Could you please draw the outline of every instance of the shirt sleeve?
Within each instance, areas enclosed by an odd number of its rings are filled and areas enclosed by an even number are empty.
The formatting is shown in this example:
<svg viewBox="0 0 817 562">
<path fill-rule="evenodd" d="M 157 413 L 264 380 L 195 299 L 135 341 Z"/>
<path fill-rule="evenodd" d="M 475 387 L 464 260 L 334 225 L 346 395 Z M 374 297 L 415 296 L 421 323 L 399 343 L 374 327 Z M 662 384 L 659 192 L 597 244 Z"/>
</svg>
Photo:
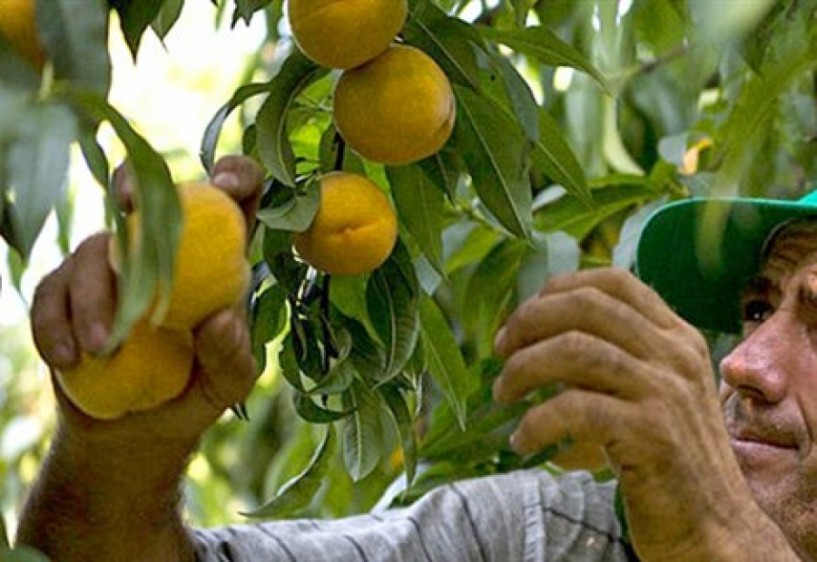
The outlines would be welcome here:
<svg viewBox="0 0 817 562">
<path fill-rule="evenodd" d="M 212 529 L 193 529 L 198 562 L 238 562 L 268 560 L 296 562 L 340 561 L 381 562 L 548 562 L 559 561 L 582 562 L 622 562 L 635 559 L 621 537 L 621 529 L 613 508 L 615 483 L 596 483 L 588 473 L 568 473 L 557 477 L 538 469 L 467 480 L 435 489 L 408 507 L 332 520 L 305 519 L 234 525 Z"/>
</svg>

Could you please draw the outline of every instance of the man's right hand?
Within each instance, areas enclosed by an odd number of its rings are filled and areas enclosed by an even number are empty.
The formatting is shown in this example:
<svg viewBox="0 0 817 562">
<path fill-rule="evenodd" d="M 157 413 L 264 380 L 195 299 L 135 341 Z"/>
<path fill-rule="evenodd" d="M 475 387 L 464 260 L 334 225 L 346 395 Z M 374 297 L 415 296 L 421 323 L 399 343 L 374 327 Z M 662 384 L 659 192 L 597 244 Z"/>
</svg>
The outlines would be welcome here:
<svg viewBox="0 0 817 562">
<path fill-rule="evenodd" d="M 86 437 L 108 437 L 136 439 L 141 434 L 153 435 L 157 433 L 192 443 L 228 407 L 244 399 L 254 384 L 256 370 L 250 349 L 245 317 L 240 309 L 226 309 L 217 312 L 194 329 L 196 359 L 190 385 L 181 396 L 154 410 L 126 415 L 121 420 L 97 421 L 86 416 L 73 406 L 56 383 L 55 390 L 67 429 L 82 431 Z M 110 234 L 105 233 L 89 237 L 54 271 L 42 280 L 35 293 L 31 316 L 33 336 L 38 350 L 48 366 L 58 370 L 71 368 L 77 364 L 82 354 L 99 354 L 106 345 L 116 310 L 116 290 L 115 275 L 110 266 L 108 256 Z M 228 157 L 218 161 L 211 181 L 231 195 L 243 209 L 250 229 L 260 193 L 263 172 L 250 160 L 242 157 Z M 130 175 L 120 172 L 115 175 L 116 190 L 127 198 L 132 189 Z"/>
<path fill-rule="evenodd" d="M 89 418 L 71 403 L 58 384 L 53 384 L 59 407 L 59 422 L 51 450 L 22 512 L 17 539 L 19 543 L 30 545 L 63 562 L 106 560 L 193 560 L 192 543 L 179 515 L 179 488 L 182 475 L 202 433 L 217 420 L 226 408 L 245 399 L 257 377 L 244 311 L 223 308 L 194 328 L 195 361 L 188 385 L 181 395 L 149 411 L 130 413 L 112 421 Z M 108 258 L 109 234 L 97 234 L 84 241 L 71 256 L 41 282 L 35 293 L 31 316 L 34 341 L 45 362 L 55 371 L 75 366 L 83 354 L 98 354 L 107 343 L 116 310 L 116 283 Z M 226 157 L 217 162 L 210 182 L 226 191 L 241 206 L 250 229 L 260 197 L 263 172 L 252 160 L 242 157 Z M 120 171 L 113 181 L 127 209 L 132 191 L 131 176 Z"/>
</svg>

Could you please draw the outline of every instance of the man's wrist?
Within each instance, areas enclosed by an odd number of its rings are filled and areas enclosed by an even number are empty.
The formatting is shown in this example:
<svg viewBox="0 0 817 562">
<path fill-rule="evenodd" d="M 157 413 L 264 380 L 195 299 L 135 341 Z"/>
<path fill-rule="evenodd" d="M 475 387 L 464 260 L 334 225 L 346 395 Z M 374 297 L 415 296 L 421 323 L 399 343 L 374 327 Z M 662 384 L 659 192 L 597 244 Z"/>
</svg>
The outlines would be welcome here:
<svg viewBox="0 0 817 562">
<path fill-rule="evenodd" d="M 121 436 L 117 439 L 95 435 L 61 424 L 44 465 L 23 510 L 18 535 L 18 542 L 31 545 L 60 560 L 103 560 L 114 551 L 120 560 L 192 560 L 192 543 L 180 517 L 181 481 L 190 453 L 194 450 L 195 443 L 172 441 L 151 444 L 144 436 Z"/>
</svg>

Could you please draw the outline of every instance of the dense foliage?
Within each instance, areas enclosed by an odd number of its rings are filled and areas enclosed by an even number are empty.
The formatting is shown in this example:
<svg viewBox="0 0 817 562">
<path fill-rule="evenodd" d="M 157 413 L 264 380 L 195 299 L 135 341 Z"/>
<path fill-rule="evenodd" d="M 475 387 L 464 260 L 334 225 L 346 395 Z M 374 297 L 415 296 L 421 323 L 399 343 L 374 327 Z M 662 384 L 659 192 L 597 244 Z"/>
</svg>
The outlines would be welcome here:
<svg viewBox="0 0 817 562">
<path fill-rule="evenodd" d="M 689 196 L 742 194 L 797 198 L 817 182 L 817 113 L 814 68 L 817 63 L 817 4 L 812 0 L 710 2 L 706 0 L 609 0 L 472 2 L 464 0 L 412 0 L 400 40 L 432 55 L 454 85 L 458 116 L 453 136 L 439 154 L 406 166 L 384 166 L 363 160 L 341 143 L 332 123 L 332 90 L 338 74 L 314 65 L 293 46 L 284 23 L 282 0 L 224 0 L 214 3 L 214 19 L 228 25 L 264 17 L 275 57 L 250 60 L 247 78 L 211 120 L 202 140 L 201 157 L 205 170 L 224 149 L 219 135 L 226 118 L 237 113 L 244 129 L 241 149 L 261 161 L 270 177 L 254 240 L 255 286 L 250 303 L 256 357 L 267 370 L 247 404 L 235 409 L 248 423 L 227 420 L 210 431 L 193 466 L 189 497 L 193 521 L 213 525 L 235 515 L 223 512 L 225 497 L 259 516 L 340 515 L 370 508 L 391 483 L 394 501 L 408 501 L 442 481 L 543 463 L 548 455 L 520 459 L 507 448 L 507 435 L 525 404 L 501 410 L 490 403 L 490 385 L 499 367 L 490 350 L 493 334 L 514 305 L 558 272 L 611 264 L 632 268 L 638 229 L 651 210 L 668 201 Z M 0 230 L 19 273 L 48 213 L 61 208 L 70 147 L 76 142 L 100 186 L 108 186 L 109 163 L 95 136 L 101 122 L 108 121 L 126 147 L 139 182 L 147 252 L 127 257 L 117 334 L 122 335 L 152 297 L 156 281 L 169 274 L 174 238 L 164 233 L 178 214 L 165 161 L 106 99 L 111 67 L 106 48 L 109 6 L 101 0 L 68 8 L 69 0 L 39 0 L 42 34 L 53 65 L 42 78 L 0 44 Z M 368 276 L 328 277 L 306 267 L 292 252 L 292 235 L 307 226 L 315 212 L 314 177 L 333 168 L 364 172 L 392 196 L 401 225 L 398 247 L 384 266 Z M 143 33 L 171 34 L 184 0 L 110 1 L 135 57 Z M 13 394 L 7 394 L 0 423 L 13 417 Z M 110 199 L 111 226 L 122 229 L 114 201 Z"/>
</svg>

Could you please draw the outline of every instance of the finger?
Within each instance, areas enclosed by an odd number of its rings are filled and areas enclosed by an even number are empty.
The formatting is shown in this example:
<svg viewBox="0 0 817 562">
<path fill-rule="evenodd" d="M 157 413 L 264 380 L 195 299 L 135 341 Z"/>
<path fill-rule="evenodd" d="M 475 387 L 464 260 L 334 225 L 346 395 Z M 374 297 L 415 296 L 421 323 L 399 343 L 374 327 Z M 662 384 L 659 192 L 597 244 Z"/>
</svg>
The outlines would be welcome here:
<svg viewBox="0 0 817 562">
<path fill-rule="evenodd" d="M 183 415 L 188 419 L 195 420 L 205 426 L 210 424 L 228 407 L 244 400 L 252 389 L 258 374 L 251 350 L 248 326 L 242 314 L 232 309 L 226 309 L 217 313 L 202 323 L 195 333 L 195 342 L 197 366 L 193 376 L 193 382 L 183 401 L 183 407 L 187 410 Z"/>
<path fill-rule="evenodd" d="M 114 320 L 116 305 L 116 284 L 115 275 L 110 266 L 108 255 L 110 234 L 97 234 L 84 241 L 76 250 L 71 261 L 71 277 L 69 288 L 71 319 L 76 340 L 82 349 L 93 354 L 101 352 L 106 344 L 110 333 L 110 328 Z"/>
<path fill-rule="evenodd" d="M 626 303 L 636 311 L 656 325 L 662 328 L 672 328 L 677 326 L 681 320 L 652 288 L 648 286 L 626 270 L 612 267 L 584 270 L 552 278 L 541 290 L 539 294 L 555 294 L 573 290 L 582 287 L 592 286 L 618 300 Z"/>
<path fill-rule="evenodd" d="M 43 279 L 36 288 L 33 299 L 31 313 L 31 324 L 33 340 L 38 351 L 46 363 L 58 369 L 67 369 L 76 365 L 79 360 L 79 353 L 71 325 L 68 290 L 70 276 L 68 262 L 64 262 L 61 266 Z"/>
<path fill-rule="evenodd" d="M 522 398 L 534 390 L 556 383 L 562 383 L 570 387 L 581 388 L 629 399 L 639 398 L 657 390 L 660 383 L 658 373 L 647 365 L 613 344 L 585 333 L 573 331 L 562 334 L 516 351 L 508 358 L 500 375 L 495 381 L 493 391 L 495 400 L 503 404 L 508 404 Z"/>
<path fill-rule="evenodd" d="M 112 175 L 112 182 L 113 192 L 120 208 L 126 213 L 132 212 L 134 208 L 134 199 L 136 191 L 136 178 L 128 162 L 122 162 L 114 171 Z"/>
<path fill-rule="evenodd" d="M 638 427 L 631 404 L 613 397 L 579 389 L 569 389 L 549 400 L 532 408 L 525 414 L 511 437 L 511 445 L 516 452 L 523 455 L 534 453 L 554 444 L 574 442 L 599 445 L 611 449 L 616 449 L 615 440 L 621 438 L 621 428 L 625 426 Z"/>
<path fill-rule="evenodd" d="M 233 155 L 222 157 L 215 165 L 212 172 L 212 183 L 226 191 L 240 206 L 244 214 L 249 228 L 253 226 L 260 199 L 262 186 L 264 179 L 264 173 L 261 167 L 253 160 L 247 157 Z"/>
<path fill-rule="evenodd" d="M 653 355 L 667 344 L 666 339 L 649 320 L 626 302 L 620 300 L 593 286 L 581 286 L 570 291 L 541 295 L 531 298 L 516 309 L 506 322 L 503 332 L 497 342 L 496 351 L 502 356 L 506 357 L 518 350 L 535 342 L 569 331 L 581 331 L 611 342 L 638 357 L 645 357 Z"/>
</svg>

